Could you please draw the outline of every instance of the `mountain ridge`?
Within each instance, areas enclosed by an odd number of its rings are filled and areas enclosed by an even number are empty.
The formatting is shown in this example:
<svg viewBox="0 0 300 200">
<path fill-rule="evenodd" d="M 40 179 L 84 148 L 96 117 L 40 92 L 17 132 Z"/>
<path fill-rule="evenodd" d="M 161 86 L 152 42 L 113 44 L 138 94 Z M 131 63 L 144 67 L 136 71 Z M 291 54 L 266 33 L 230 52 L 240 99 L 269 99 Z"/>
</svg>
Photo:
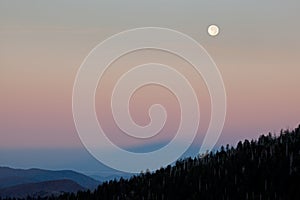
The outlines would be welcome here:
<svg viewBox="0 0 300 200">
<path fill-rule="evenodd" d="M 270 133 L 267 135 L 261 135 L 258 139 L 241 141 L 234 147 L 228 145 L 222 146 L 219 150 L 193 158 L 178 160 L 174 166 L 169 166 L 159 169 L 154 172 L 147 171 L 129 179 L 123 179 L 104 182 L 93 192 L 88 191 L 75 194 L 63 194 L 53 200 L 75 199 L 78 200 L 100 200 L 123 199 L 127 200 L 153 199 L 164 200 L 205 199 L 212 200 L 229 199 L 233 200 L 237 199 L 254 200 L 270 199 L 279 200 L 300 200 L 299 188 L 300 184 L 300 125 L 293 130 L 289 130 L 281 131 L 279 137 Z"/>
<path fill-rule="evenodd" d="M 46 196 L 43 200 L 63 200 L 67 199 L 76 200 L 103 200 L 120 199 L 129 200 L 152 199 L 165 200 L 170 199 L 175 200 L 192 199 L 229 199 L 238 200 L 243 199 L 248 200 L 252 199 L 299 200 L 300 198 L 299 188 L 300 184 L 300 125 L 293 130 L 281 130 L 279 137 L 272 134 L 262 135 L 257 139 L 240 141 L 235 147 L 226 145 L 226 147 L 222 146 L 219 150 L 193 158 L 188 158 L 176 161 L 175 165 L 160 168 L 153 172 L 147 171 L 138 175 L 135 175 L 128 179 L 121 178 L 117 180 L 106 181 L 99 185 L 96 190 L 92 191 L 88 190 L 75 193 L 64 193 L 58 196 L 53 197 Z M 26 200 L 36 200 L 40 198 L 30 197 Z"/>
<path fill-rule="evenodd" d="M 25 169 L 18 169 L 7 167 L 0 167 L 0 189 L 22 184 L 35 183 L 46 181 L 62 180 L 65 179 L 73 181 L 85 188 L 93 190 L 94 189 L 101 183 L 90 177 L 80 173 L 70 170 L 48 170 L 35 168 Z"/>
</svg>

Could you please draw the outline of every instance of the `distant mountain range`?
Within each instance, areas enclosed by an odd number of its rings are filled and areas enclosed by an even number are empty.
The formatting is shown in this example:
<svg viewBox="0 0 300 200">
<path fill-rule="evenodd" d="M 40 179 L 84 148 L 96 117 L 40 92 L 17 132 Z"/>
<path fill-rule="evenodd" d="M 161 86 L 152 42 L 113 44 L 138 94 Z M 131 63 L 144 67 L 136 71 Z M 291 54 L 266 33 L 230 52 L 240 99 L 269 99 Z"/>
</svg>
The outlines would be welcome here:
<svg viewBox="0 0 300 200">
<path fill-rule="evenodd" d="M 64 192 L 76 192 L 79 190 L 88 190 L 86 189 L 94 190 L 101 183 L 92 178 L 82 174 L 69 170 L 53 171 L 49 170 L 35 169 L 14 169 L 7 167 L 0 167 L 0 197 L 26 197 L 27 195 L 34 196 L 48 196 L 54 194 L 60 194 Z"/>
</svg>

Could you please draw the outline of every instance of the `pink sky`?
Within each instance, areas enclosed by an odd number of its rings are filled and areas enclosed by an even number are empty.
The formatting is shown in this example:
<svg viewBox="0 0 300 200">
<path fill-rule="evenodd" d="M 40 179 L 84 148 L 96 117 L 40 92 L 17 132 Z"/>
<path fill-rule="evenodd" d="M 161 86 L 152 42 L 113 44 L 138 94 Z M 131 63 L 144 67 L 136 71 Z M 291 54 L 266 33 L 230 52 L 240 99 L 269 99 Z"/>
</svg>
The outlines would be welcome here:
<svg viewBox="0 0 300 200">
<path fill-rule="evenodd" d="M 126 14 L 121 21 L 104 9 L 114 12 L 114 6 L 108 3 L 103 7 L 99 5 L 75 5 L 71 7 L 64 5 L 53 13 L 48 11 L 46 6 L 32 7 L 27 5 L 19 12 L 13 4 L 1 2 L 0 7 L 0 109 L 0 148 L 33 148 L 82 147 L 76 132 L 72 116 L 72 89 L 77 70 L 85 57 L 93 47 L 109 36 L 125 29 L 143 26 L 160 26 L 175 29 L 188 34 L 204 46 L 218 66 L 223 78 L 227 95 L 227 115 L 225 125 L 219 143 L 229 143 L 234 145 L 238 140 L 246 138 L 255 138 L 262 133 L 278 131 L 282 128 L 293 128 L 300 123 L 300 70 L 299 63 L 300 42 L 298 37 L 299 27 L 295 27 L 292 35 L 287 30 L 296 21 L 297 11 L 292 7 L 280 7 L 276 3 L 271 11 L 267 5 L 262 5 L 259 11 L 254 5 L 247 6 L 239 5 L 235 8 L 225 5 L 224 10 L 215 15 L 205 12 L 204 8 L 186 4 L 185 10 L 181 10 L 181 4 L 176 1 L 176 10 L 169 10 L 167 4 L 162 4 L 162 10 L 152 19 L 145 6 L 135 4 L 142 11 L 139 19 L 130 17 L 130 8 L 125 7 L 121 14 Z M 178 111 L 176 100 L 171 94 L 149 87 L 134 96 L 132 103 L 132 113 L 137 122 L 143 124 L 147 122 L 146 107 L 158 101 L 166 105 L 172 116 L 167 123 L 163 134 L 151 142 L 169 139 L 178 124 Z M 113 81 L 128 65 L 154 59 L 161 60 L 177 67 L 185 65 L 170 55 L 160 54 L 156 52 L 137 52 L 136 54 L 116 64 L 97 91 L 96 104 L 99 119 L 103 119 L 108 130 L 116 130 L 107 116 L 100 115 L 107 104 L 103 103 Z M 209 97 L 201 77 L 197 77 L 188 65 L 183 71 L 191 81 L 196 90 L 200 103 L 202 122 L 199 132 L 202 133 L 207 127 L 210 109 Z M 220 35 L 214 39 L 207 35 L 206 28 L 211 23 L 219 24 L 221 30 Z M 124 138 L 120 141 L 124 145 L 136 145 Z M 76 9 L 82 8 L 83 15 L 77 15 Z M 239 20 L 233 17 L 236 13 L 241 13 Z M 166 11 L 171 17 L 163 18 Z M 111 135 L 112 141 L 118 134 L 113 131 L 116 135 Z M 253 19 L 248 16 L 255 12 Z M 132 15 L 136 15 L 140 12 L 135 11 Z M 56 3 L 47 6 L 54 7 Z M 179 14 L 182 18 L 177 20 Z M 274 16 L 269 18 L 264 16 Z"/>
</svg>

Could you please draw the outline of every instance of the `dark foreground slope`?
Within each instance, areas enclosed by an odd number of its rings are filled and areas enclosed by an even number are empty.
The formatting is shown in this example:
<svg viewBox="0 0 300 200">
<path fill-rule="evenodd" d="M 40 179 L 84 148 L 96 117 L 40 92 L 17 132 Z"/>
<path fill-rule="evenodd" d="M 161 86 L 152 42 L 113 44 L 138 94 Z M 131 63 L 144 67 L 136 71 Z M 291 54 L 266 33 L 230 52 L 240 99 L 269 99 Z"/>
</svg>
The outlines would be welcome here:
<svg viewBox="0 0 300 200">
<path fill-rule="evenodd" d="M 23 198 L 29 196 L 39 198 L 37 197 L 57 196 L 64 193 L 69 192 L 73 192 L 82 191 L 86 189 L 84 188 L 75 182 L 70 180 L 56 180 L 54 181 L 48 181 L 36 183 L 21 184 L 21 185 L 14 186 L 2 189 L 0 189 L 0 196 L 4 197 L 8 197 Z"/>
<path fill-rule="evenodd" d="M 292 131 L 282 131 L 278 137 L 273 136 L 270 134 L 266 136 L 260 136 L 258 140 L 239 142 L 236 148 L 222 147 L 218 152 L 209 154 L 201 158 L 189 159 L 178 161 L 175 166 L 170 166 L 160 169 L 153 173 L 149 172 L 135 176 L 128 180 L 112 181 L 103 183 L 93 192 L 88 191 L 75 194 L 65 194 L 55 198 L 47 198 L 50 199 L 119 199 L 163 199 L 178 200 L 189 199 L 214 199 L 218 200 L 227 199 L 268 199 L 272 200 L 281 199 L 300 199 L 300 126 Z"/>
</svg>

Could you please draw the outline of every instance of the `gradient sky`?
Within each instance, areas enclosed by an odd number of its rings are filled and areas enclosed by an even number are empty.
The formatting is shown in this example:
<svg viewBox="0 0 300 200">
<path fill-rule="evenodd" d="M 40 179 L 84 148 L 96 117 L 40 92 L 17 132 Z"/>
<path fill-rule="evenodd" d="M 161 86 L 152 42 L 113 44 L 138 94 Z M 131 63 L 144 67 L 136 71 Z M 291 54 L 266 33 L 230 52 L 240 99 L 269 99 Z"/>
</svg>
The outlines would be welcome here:
<svg viewBox="0 0 300 200">
<path fill-rule="evenodd" d="M 292 0 L 284 1 L 178 1 L 115 1 L 22 1 L 0 0 L 0 150 L 0 165 L 20 167 L 67 168 L 71 166 L 76 170 L 85 171 L 95 169 L 99 166 L 84 149 L 76 132 L 72 116 L 72 89 L 76 74 L 83 60 L 96 45 L 108 37 L 121 31 L 137 27 L 156 26 L 174 29 L 189 35 L 203 45 L 215 61 L 222 75 L 227 93 L 227 115 L 225 125 L 218 144 L 235 144 L 242 139 L 252 139 L 263 133 L 277 132 L 282 128 L 293 128 L 300 123 L 300 63 L 300 36 L 299 13 L 300 3 Z M 148 122 L 146 107 L 161 100 L 173 117 L 165 130 L 166 134 L 150 142 L 158 144 L 172 137 L 172 132 L 178 125 L 176 99 L 159 88 L 148 87 L 143 91 L 137 92 L 132 100 L 132 114 L 137 123 L 144 124 Z M 128 65 L 151 59 L 163 60 L 171 65 L 181 64 L 173 56 L 158 52 L 146 52 L 137 53 L 115 63 L 111 71 L 107 72 L 109 78 L 100 83 L 96 97 L 97 115 L 101 119 L 101 110 L 106 108 L 103 98 L 111 86 L 113 78 L 117 78 L 119 73 L 118 66 L 122 65 L 122 70 Z M 201 77 L 195 77 L 193 70 L 183 70 L 187 75 L 194 83 L 200 103 L 203 128 L 201 125 L 199 133 L 206 128 L 209 118 L 209 97 Z M 73 149 L 81 149 L 81 159 L 88 160 L 94 167 L 73 167 L 83 161 L 71 156 Z M 217 24 L 222 32 L 214 39 L 207 34 L 206 30 L 209 24 Z M 133 145 L 140 146 L 135 142 L 129 142 L 125 138 L 114 141 L 129 148 Z M 52 149 L 66 150 L 59 158 L 54 156 L 58 153 Z M 109 122 L 104 124 L 110 130 L 114 130 L 113 125 Z M 51 162 L 44 159 L 45 155 L 52 156 Z M 157 92 L 162 95 L 151 98 Z M 38 155 L 35 151 L 46 152 Z"/>
</svg>

